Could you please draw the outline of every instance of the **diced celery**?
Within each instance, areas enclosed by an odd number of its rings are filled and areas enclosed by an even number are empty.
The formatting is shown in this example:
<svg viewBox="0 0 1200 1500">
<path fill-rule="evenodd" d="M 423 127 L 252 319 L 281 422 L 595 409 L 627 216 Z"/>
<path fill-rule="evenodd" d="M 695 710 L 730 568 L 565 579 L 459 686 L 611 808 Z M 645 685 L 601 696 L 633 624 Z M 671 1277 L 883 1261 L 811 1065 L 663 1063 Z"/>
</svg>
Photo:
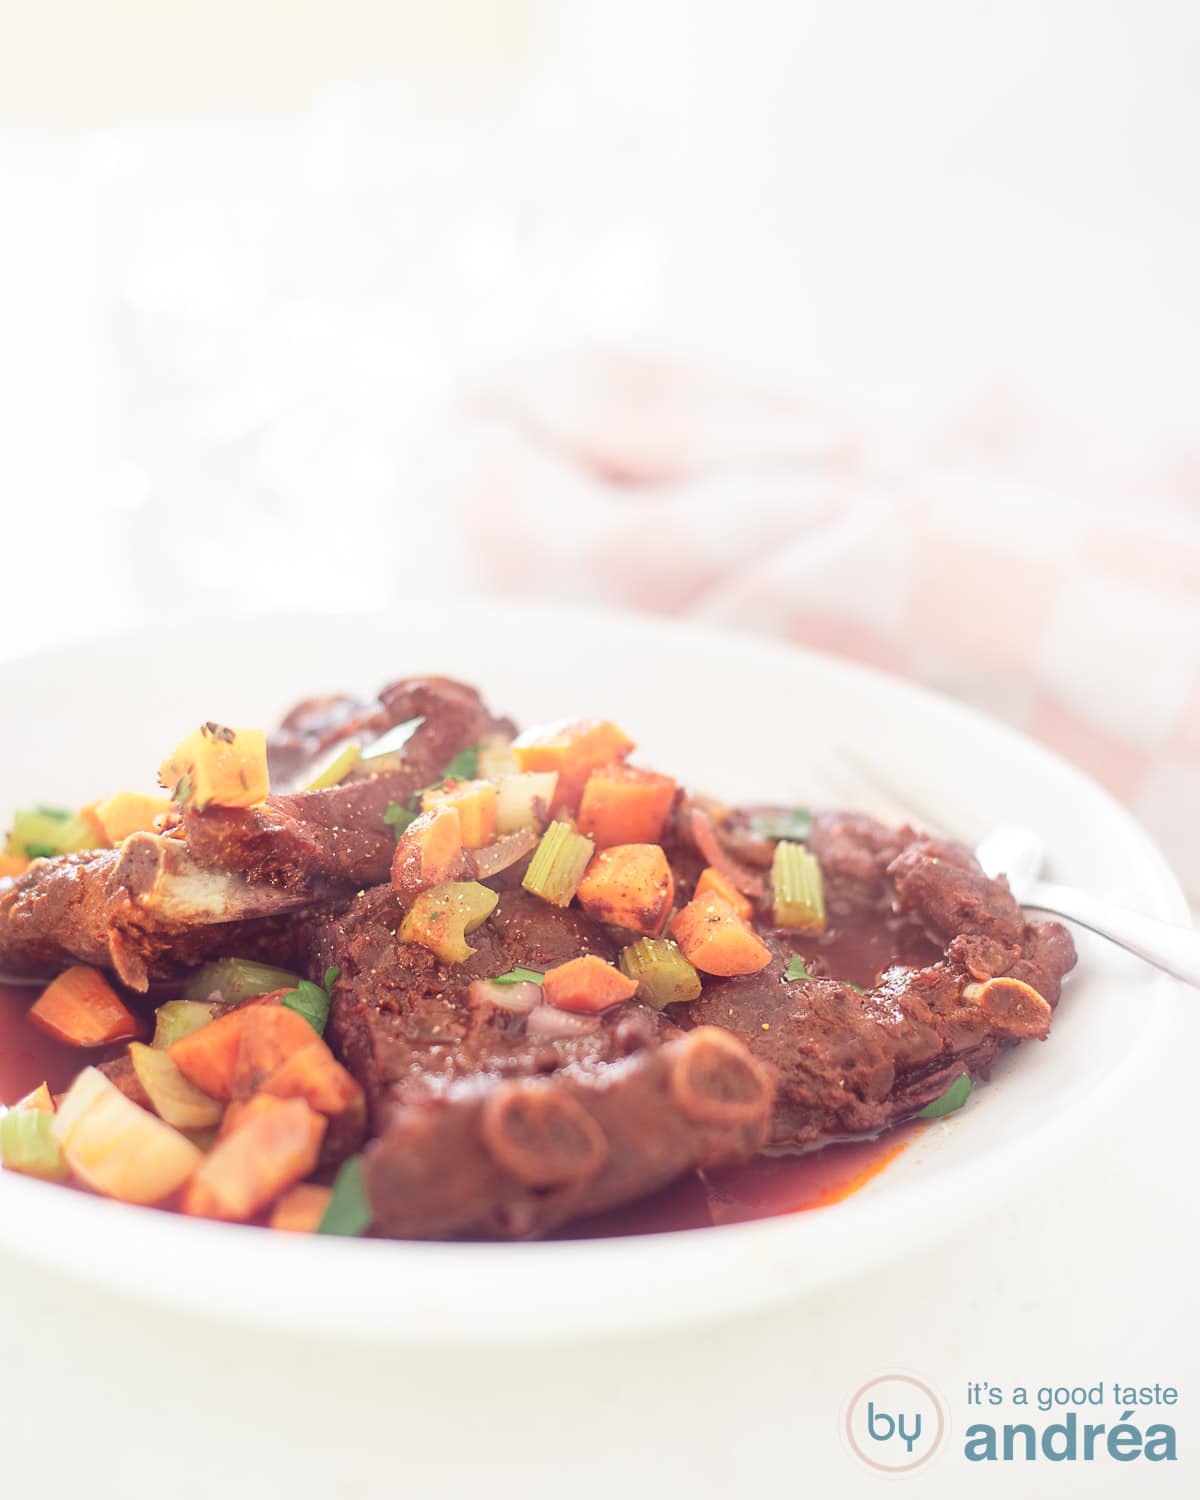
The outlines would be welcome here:
<svg viewBox="0 0 1200 1500">
<path fill-rule="evenodd" d="M 156 1049 L 164 1049 L 201 1028 L 214 1018 L 215 1007 L 211 1002 L 183 1000 L 167 1002 L 157 1008 L 154 1033 L 151 1046 Z"/>
<path fill-rule="evenodd" d="M 325 764 L 300 790 L 305 791 L 315 791 L 337 786 L 362 758 L 362 751 L 358 741 L 351 741 L 334 754 Z"/>
<path fill-rule="evenodd" d="M 668 1004 L 694 1001 L 701 995 L 702 984 L 699 974 L 683 955 L 677 944 L 669 939 L 643 938 L 625 947 L 619 955 L 618 964 L 623 974 L 638 983 L 637 998 L 661 1010 Z"/>
<path fill-rule="evenodd" d="M 50 857 L 102 846 L 102 840 L 96 826 L 81 814 L 45 807 L 38 807 L 17 812 L 14 816 L 13 825 L 4 853 L 18 857 Z"/>
<path fill-rule="evenodd" d="M 226 1002 L 235 1002 L 283 988 L 292 989 L 299 983 L 299 976 L 292 972 L 247 959 L 228 957 L 206 962 L 189 975 L 183 990 L 184 997 L 190 1000 L 204 1000 L 217 991 Z"/>
<path fill-rule="evenodd" d="M 19 1108 L 8 1111 L 0 1120 L 0 1160 L 5 1168 L 47 1180 L 63 1181 L 69 1173 L 54 1133 L 54 1113 L 35 1108 Z"/>
<path fill-rule="evenodd" d="M 527 827 L 537 827 L 543 822 L 553 801 L 558 779 L 557 772 L 527 772 L 502 775 L 497 784 L 496 825 L 499 835 L 515 832 Z"/>
<path fill-rule="evenodd" d="M 771 869 L 771 881 L 774 925 L 794 931 L 819 931 L 825 927 L 826 921 L 823 876 L 818 860 L 802 845 L 781 840 L 775 848 Z"/>
<path fill-rule="evenodd" d="M 420 894 L 406 914 L 399 930 L 399 940 L 423 945 L 444 962 L 461 962 L 477 951 L 465 942 L 465 935 L 475 931 L 490 915 L 498 903 L 498 893 L 479 883 L 449 881 Z"/>
<path fill-rule="evenodd" d="M 415 732 L 424 722 L 424 716 L 419 716 L 392 726 L 378 738 L 367 745 L 361 752 L 362 759 L 371 761 L 395 755 L 399 756 Z"/>
<path fill-rule="evenodd" d="M 544 834 L 522 881 L 523 887 L 551 904 L 565 908 L 569 905 L 593 855 L 595 847 L 593 841 L 577 833 L 566 822 L 552 822 Z"/>
<path fill-rule="evenodd" d="M 168 1124 L 180 1129 L 195 1130 L 213 1127 L 221 1121 L 224 1111 L 223 1104 L 200 1090 L 186 1078 L 170 1056 L 163 1050 L 132 1042 L 129 1047 L 129 1055 L 136 1075 L 157 1114 Z"/>
</svg>

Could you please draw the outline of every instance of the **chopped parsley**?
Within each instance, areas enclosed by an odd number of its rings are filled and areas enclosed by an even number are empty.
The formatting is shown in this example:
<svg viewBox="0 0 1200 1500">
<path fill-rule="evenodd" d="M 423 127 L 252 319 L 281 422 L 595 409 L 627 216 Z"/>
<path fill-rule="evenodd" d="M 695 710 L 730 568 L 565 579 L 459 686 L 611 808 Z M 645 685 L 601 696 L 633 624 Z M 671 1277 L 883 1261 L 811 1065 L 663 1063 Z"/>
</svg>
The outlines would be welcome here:
<svg viewBox="0 0 1200 1500">
<path fill-rule="evenodd" d="M 343 1162 L 334 1183 L 331 1198 L 317 1228 L 317 1234 L 349 1236 L 362 1236 L 370 1227 L 373 1218 L 367 1196 L 361 1155 L 356 1155 Z"/>
<path fill-rule="evenodd" d="M 917 1112 L 916 1118 L 937 1119 L 956 1111 L 964 1105 L 972 1090 L 972 1080 L 966 1072 L 958 1076 L 943 1093 Z"/>
<path fill-rule="evenodd" d="M 340 973 L 340 966 L 330 966 L 324 973 L 322 986 L 307 980 L 301 980 L 296 988 L 282 997 L 281 1004 L 300 1015 L 311 1025 L 318 1035 L 323 1035 L 327 1021 L 331 1003 L 331 989 Z"/>
<path fill-rule="evenodd" d="M 796 808 L 774 810 L 751 815 L 749 819 L 749 827 L 756 836 L 767 840 L 804 842 L 810 835 L 812 827 L 812 818 L 809 810 Z"/>
<path fill-rule="evenodd" d="M 383 822 L 392 828 L 397 841 L 418 815 L 416 805 L 416 796 L 405 806 L 395 802 L 390 803 L 383 815 Z"/>
<path fill-rule="evenodd" d="M 784 974 L 784 979 L 788 981 L 803 980 L 812 980 L 814 976 L 809 972 L 803 959 L 800 955 L 793 953 L 790 958 Z"/>
<path fill-rule="evenodd" d="M 471 780 L 477 778 L 479 745 L 472 745 L 457 753 L 441 772 L 441 780 Z"/>
<path fill-rule="evenodd" d="M 60 851 L 53 844 L 34 842 L 27 842 L 24 846 L 27 858 L 51 858 L 57 856 Z"/>
<path fill-rule="evenodd" d="M 502 986 L 513 985 L 522 982 L 532 982 L 540 984 L 545 976 L 543 972 L 517 966 L 506 973 L 495 977 L 488 982 Z"/>
</svg>

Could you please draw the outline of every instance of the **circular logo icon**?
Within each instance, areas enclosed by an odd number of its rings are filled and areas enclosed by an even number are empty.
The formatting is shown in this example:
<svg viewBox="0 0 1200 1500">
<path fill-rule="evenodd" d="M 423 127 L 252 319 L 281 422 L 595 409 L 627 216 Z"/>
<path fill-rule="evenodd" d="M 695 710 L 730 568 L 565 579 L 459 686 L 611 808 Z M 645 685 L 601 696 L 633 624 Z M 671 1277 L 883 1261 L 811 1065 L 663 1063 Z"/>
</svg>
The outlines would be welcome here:
<svg viewBox="0 0 1200 1500">
<path fill-rule="evenodd" d="M 850 1398 L 845 1409 L 844 1430 L 850 1448 L 862 1462 L 879 1472 L 900 1474 L 910 1472 L 925 1464 L 940 1447 L 946 1432 L 946 1418 L 943 1404 L 930 1385 L 909 1375 L 895 1373 L 882 1375 L 866 1383 Z"/>
</svg>

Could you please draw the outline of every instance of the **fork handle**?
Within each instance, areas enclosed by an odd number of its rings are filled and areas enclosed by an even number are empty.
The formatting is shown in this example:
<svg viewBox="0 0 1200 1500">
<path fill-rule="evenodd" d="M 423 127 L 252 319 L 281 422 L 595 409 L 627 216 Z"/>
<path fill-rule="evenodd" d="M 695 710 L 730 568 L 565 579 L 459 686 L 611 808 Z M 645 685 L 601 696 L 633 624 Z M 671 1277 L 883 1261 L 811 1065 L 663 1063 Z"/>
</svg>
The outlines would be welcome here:
<svg viewBox="0 0 1200 1500">
<path fill-rule="evenodd" d="M 1188 984 L 1200 988 L 1200 930 L 1168 923 L 1117 907 L 1070 887 L 1037 882 L 1020 896 L 1022 906 L 1066 918 L 1108 939 Z"/>
</svg>

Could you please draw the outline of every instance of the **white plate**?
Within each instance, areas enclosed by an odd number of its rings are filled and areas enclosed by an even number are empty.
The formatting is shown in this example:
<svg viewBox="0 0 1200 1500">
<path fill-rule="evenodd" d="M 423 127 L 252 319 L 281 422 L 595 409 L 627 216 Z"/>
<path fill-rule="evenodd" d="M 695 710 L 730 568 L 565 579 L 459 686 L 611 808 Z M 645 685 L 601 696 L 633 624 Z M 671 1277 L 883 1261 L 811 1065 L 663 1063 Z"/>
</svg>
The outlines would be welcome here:
<svg viewBox="0 0 1200 1500">
<path fill-rule="evenodd" d="M 382 615 L 233 618 L 86 645 L 0 665 L 6 724 L 1 804 L 85 802 L 116 788 L 148 785 L 160 757 L 199 719 L 269 724 L 296 699 L 322 692 L 372 690 L 398 676 L 439 671 L 480 684 L 492 705 L 525 722 L 577 713 L 615 717 L 639 743 L 639 757 L 727 799 L 810 801 L 837 746 L 858 746 L 891 782 L 971 838 L 995 820 L 1029 824 L 1044 836 L 1056 876 L 1168 920 L 1187 920 L 1184 899 L 1152 842 L 1108 795 L 1050 752 L 962 706 L 873 671 L 761 639 L 633 616 L 478 601 L 395 608 Z M 836 1206 L 756 1223 L 627 1239 L 504 1245 L 367 1242 L 267 1234 L 108 1203 L 7 1174 L 0 1175 L 0 1243 L 81 1278 L 209 1315 L 413 1341 L 489 1340 L 647 1329 L 802 1295 L 963 1223 L 974 1205 L 1020 1189 L 1160 1052 L 1173 983 L 1093 940 L 1080 940 L 1080 966 L 1059 1009 L 1049 1042 L 1017 1048 L 959 1116 L 932 1130 L 856 1196 Z"/>
</svg>

